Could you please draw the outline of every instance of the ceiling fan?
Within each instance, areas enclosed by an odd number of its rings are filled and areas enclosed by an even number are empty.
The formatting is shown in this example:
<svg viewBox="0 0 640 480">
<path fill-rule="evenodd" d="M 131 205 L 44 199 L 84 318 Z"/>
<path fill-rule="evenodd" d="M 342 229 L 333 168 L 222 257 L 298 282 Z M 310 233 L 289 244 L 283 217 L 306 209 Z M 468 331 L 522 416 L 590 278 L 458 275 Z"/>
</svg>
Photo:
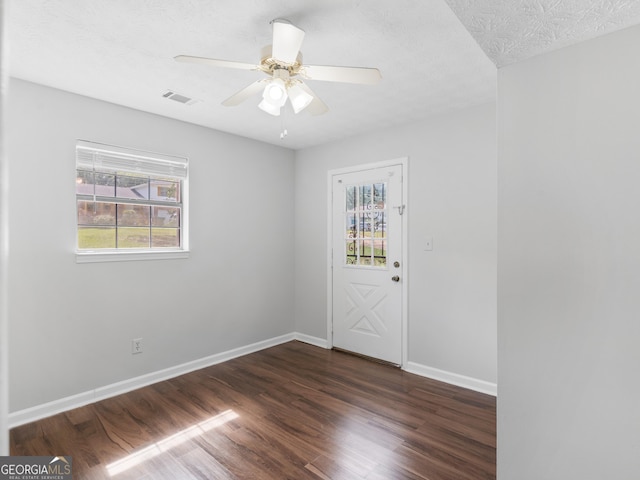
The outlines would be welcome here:
<svg viewBox="0 0 640 480">
<path fill-rule="evenodd" d="M 226 106 L 235 106 L 262 90 L 262 100 L 258 106 L 261 110 L 277 117 L 288 98 L 296 114 L 305 109 L 313 115 L 323 114 L 329 109 L 300 78 L 315 80 L 375 85 L 381 78 L 379 70 L 375 68 L 303 65 L 300 49 L 304 38 L 305 32 L 288 21 L 281 19 L 276 19 L 271 22 L 273 26 L 273 37 L 272 44 L 263 48 L 260 64 L 256 65 L 247 63 L 184 55 L 175 56 L 175 61 L 210 65 L 220 67 L 262 71 L 269 76 L 249 85 L 221 103 Z"/>
</svg>

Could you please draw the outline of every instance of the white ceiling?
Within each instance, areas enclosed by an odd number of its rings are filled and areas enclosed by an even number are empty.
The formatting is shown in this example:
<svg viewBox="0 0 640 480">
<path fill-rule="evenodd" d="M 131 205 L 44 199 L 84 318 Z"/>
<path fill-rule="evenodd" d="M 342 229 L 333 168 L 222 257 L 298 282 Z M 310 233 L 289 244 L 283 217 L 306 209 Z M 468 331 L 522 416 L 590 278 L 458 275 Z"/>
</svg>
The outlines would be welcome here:
<svg viewBox="0 0 640 480">
<path fill-rule="evenodd" d="M 423 119 L 433 115 L 495 100 L 497 67 L 632 24 L 640 23 L 640 0 L 322 0 L 11 0 L 8 9 L 9 74 L 15 77 L 294 149 L 317 145 L 364 132 Z M 295 116 L 290 109 L 277 119 L 257 109 L 258 98 L 251 98 L 238 107 L 223 107 L 219 102 L 264 75 L 254 71 L 243 71 L 174 62 L 173 56 L 184 54 L 253 63 L 260 62 L 260 49 L 271 42 L 271 19 L 285 18 L 307 32 L 302 48 L 306 64 L 378 67 L 384 77 L 378 86 L 368 86 L 312 81 L 307 82 L 329 107 L 328 114 L 313 117 L 304 111 Z M 199 101 L 187 106 L 161 97 L 169 89 Z M 282 127 L 288 129 L 288 136 L 280 140 Z"/>
<path fill-rule="evenodd" d="M 640 23 L 640 0 L 447 0 L 448 3 L 481 47 L 497 66 L 501 67 L 545 52 L 563 47 L 607 33 Z"/>
</svg>

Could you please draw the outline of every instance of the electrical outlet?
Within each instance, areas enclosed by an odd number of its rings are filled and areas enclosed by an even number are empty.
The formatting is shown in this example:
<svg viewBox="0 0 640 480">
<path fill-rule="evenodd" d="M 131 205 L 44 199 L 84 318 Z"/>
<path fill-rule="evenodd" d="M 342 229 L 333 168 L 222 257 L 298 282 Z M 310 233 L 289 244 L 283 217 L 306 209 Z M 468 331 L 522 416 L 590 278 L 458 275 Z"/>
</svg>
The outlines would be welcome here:
<svg viewBox="0 0 640 480">
<path fill-rule="evenodd" d="M 143 352 L 143 349 L 142 338 L 132 339 L 132 354 L 138 354 Z"/>
<path fill-rule="evenodd" d="M 432 251 L 433 249 L 433 237 L 427 237 L 424 242 L 424 250 L 427 251 Z"/>
</svg>

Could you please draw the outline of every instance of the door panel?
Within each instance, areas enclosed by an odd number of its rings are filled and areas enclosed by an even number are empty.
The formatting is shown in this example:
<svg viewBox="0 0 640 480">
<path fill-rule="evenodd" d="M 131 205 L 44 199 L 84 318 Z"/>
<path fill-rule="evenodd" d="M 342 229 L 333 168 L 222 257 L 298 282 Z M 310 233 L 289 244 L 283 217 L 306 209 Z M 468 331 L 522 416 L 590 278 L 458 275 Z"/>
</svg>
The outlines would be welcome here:
<svg viewBox="0 0 640 480">
<path fill-rule="evenodd" d="M 402 165 L 385 167 L 335 175 L 332 180 L 333 210 L 332 241 L 333 245 L 332 272 L 332 298 L 333 346 L 401 365 L 402 355 L 402 214 Z"/>
</svg>

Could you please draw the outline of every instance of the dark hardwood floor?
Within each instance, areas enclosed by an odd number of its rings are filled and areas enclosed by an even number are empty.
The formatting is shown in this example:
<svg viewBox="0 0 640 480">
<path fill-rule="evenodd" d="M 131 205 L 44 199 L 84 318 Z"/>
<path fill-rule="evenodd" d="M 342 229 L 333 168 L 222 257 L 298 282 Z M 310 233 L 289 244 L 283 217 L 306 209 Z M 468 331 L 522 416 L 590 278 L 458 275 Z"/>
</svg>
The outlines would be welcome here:
<svg viewBox="0 0 640 480">
<path fill-rule="evenodd" d="M 446 480 L 495 479 L 495 398 L 428 379 L 341 352 L 330 351 L 298 342 L 290 342 L 13 429 L 11 433 L 11 455 L 72 455 L 74 479 L 295 479 L 366 479 L 373 480 L 410 479 Z"/>
</svg>

